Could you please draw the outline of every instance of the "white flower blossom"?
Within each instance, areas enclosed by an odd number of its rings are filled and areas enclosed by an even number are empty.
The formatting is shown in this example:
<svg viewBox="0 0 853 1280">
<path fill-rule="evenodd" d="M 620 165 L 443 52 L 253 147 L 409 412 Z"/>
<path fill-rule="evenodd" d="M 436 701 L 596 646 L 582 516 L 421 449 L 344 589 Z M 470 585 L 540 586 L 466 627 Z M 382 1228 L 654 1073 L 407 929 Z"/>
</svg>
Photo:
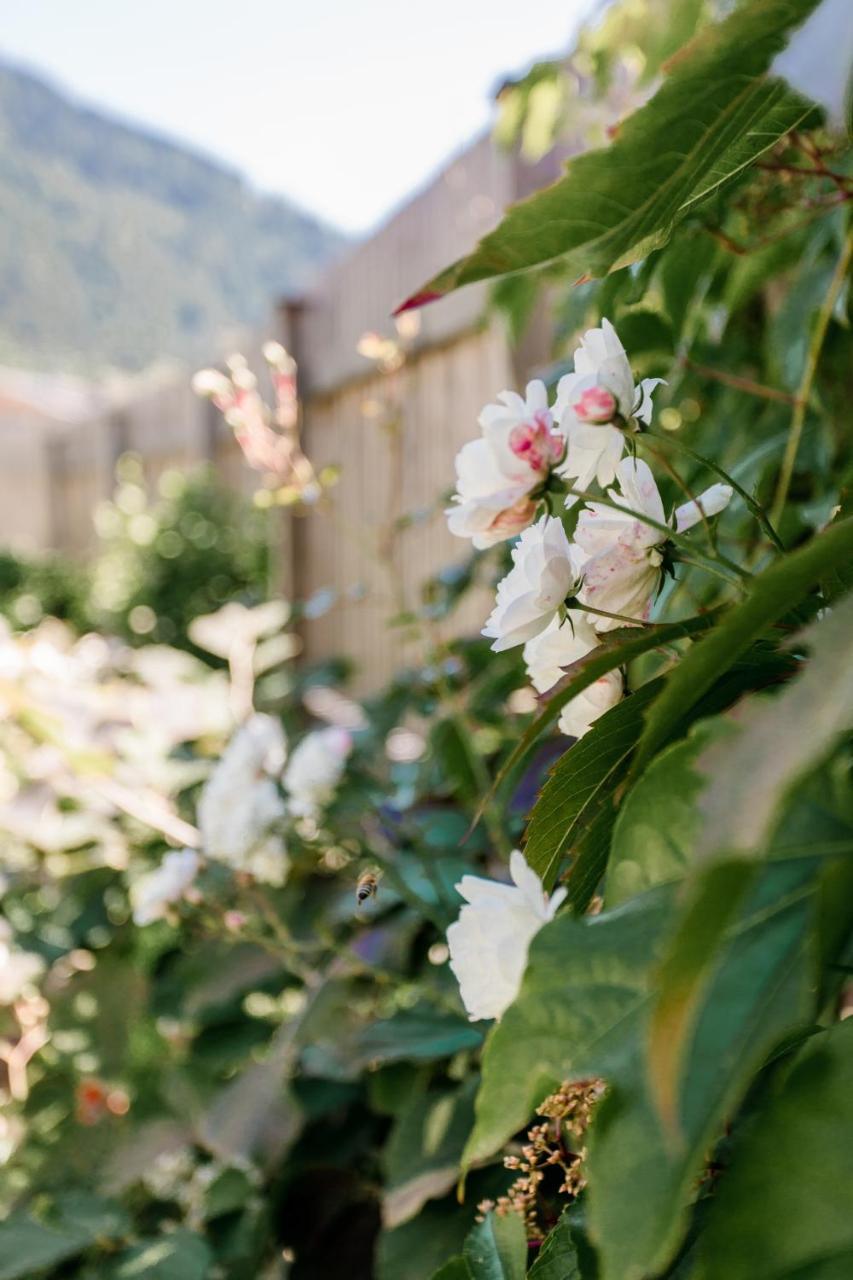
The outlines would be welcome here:
<svg viewBox="0 0 853 1280">
<path fill-rule="evenodd" d="M 543 515 L 537 523 L 525 530 L 512 552 L 513 567 L 498 585 L 495 607 L 482 631 L 483 635 L 493 638 L 492 650 L 499 651 L 527 642 L 547 627 L 568 595 L 572 593 L 578 579 L 577 564 L 560 519 Z"/>
<path fill-rule="evenodd" d="M 524 658 L 529 676 L 537 692 L 545 693 L 561 680 L 566 667 L 588 654 L 598 645 L 599 641 L 590 620 L 592 616 L 576 610 L 570 610 L 567 619 L 561 624 L 555 618 L 546 630 L 525 645 Z M 614 670 L 602 676 L 566 704 L 559 717 L 558 726 L 562 733 L 579 739 L 587 732 L 596 719 L 620 701 L 624 690 L 624 680 L 620 671 Z"/>
<path fill-rule="evenodd" d="M 198 873 L 200 862 L 199 855 L 188 847 L 180 851 L 174 850 L 166 854 L 157 868 L 137 879 L 131 886 L 130 895 L 134 923 L 138 926 L 144 926 L 166 916 L 168 907 L 182 898 Z"/>
<path fill-rule="evenodd" d="M 457 536 L 471 538 L 476 549 L 483 549 L 516 535 L 532 521 L 536 506 L 529 493 L 545 480 L 551 468 L 564 456 L 565 440 L 555 425 L 544 383 L 535 379 L 527 385 L 525 398 L 512 391 L 501 392 L 496 403 L 484 407 L 479 420 L 483 436 L 463 446 L 456 459 L 457 487 L 452 506 L 446 511 L 449 530 Z"/>
<path fill-rule="evenodd" d="M 657 529 L 632 513 L 639 512 L 663 527 L 667 524 L 662 501 L 651 470 L 644 461 L 628 457 L 618 465 L 617 474 L 621 492 L 609 491 L 608 498 L 626 508 L 619 511 L 599 503 L 590 503 L 579 515 L 574 540 L 584 557 L 580 566 L 584 581 L 577 597 L 581 603 L 640 621 L 648 619 L 659 584 L 662 559 L 660 548 L 668 536 L 664 529 Z M 675 511 L 673 519 L 679 533 L 691 527 L 705 516 L 716 514 L 726 506 L 732 495 L 731 487 L 716 483 L 695 500 L 684 504 Z M 626 624 L 616 619 L 595 617 L 596 631 L 610 630 Z"/>
<path fill-rule="evenodd" d="M 347 759 L 352 749 L 352 736 L 343 728 L 332 726 L 309 732 L 293 750 L 283 781 L 288 795 L 288 809 L 294 815 L 300 817 L 315 817 L 332 799 L 345 768 Z"/>
<path fill-rule="evenodd" d="M 630 426 L 634 418 L 648 426 L 651 419 L 653 390 L 664 380 L 657 378 L 646 378 L 636 386 L 626 353 L 611 322 L 604 318 L 601 328 L 587 330 L 574 357 L 574 372 L 563 377 L 558 384 L 554 415 L 567 439 L 567 455 L 558 472 L 576 488 L 585 489 L 595 480 L 603 487 L 613 483 L 617 466 L 625 450 L 626 434 L 613 420 L 620 417 L 624 426 Z M 571 505 L 577 500 L 570 495 L 566 505 Z"/>
<path fill-rule="evenodd" d="M 5 919 L 0 919 L 0 1007 L 12 1004 L 24 993 L 25 988 L 39 978 L 44 970 L 46 964 L 40 955 L 17 948 L 14 944 L 12 928 Z"/>
<path fill-rule="evenodd" d="M 525 969 L 530 942 L 543 925 L 552 919 L 567 892 L 561 888 L 548 898 L 539 879 L 527 864 L 521 852 L 517 850 L 511 854 L 510 871 L 513 884 L 501 883 L 467 874 L 456 887 L 466 901 L 457 920 L 447 931 L 451 968 L 458 981 L 462 999 L 471 1021 L 500 1017 L 517 995 Z"/>
<path fill-rule="evenodd" d="M 281 836 L 270 833 L 270 827 L 285 817 L 286 807 L 276 781 L 284 765 L 286 754 L 285 738 L 279 721 L 270 716 L 255 713 L 234 735 L 203 789 L 198 808 L 198 818 L 205 855 L 274 885 L 282 884 L 289 865 Z"/>
</svg>

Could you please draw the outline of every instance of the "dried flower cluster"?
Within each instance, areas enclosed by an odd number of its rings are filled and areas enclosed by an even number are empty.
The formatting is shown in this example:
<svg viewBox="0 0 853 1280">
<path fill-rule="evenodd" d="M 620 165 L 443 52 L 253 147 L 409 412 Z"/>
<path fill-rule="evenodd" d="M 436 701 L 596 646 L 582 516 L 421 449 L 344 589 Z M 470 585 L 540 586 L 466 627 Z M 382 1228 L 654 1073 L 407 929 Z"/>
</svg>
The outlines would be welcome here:
<svg viewBox="0 0 853 1280">
<path fill-rule="evenodd" d="M 543 1200 L 552 1201 L 556 1198 L 576 1199 L 586 1185 L 584 1162 L 587 1154 L 584 1139 L 595 1107 L 605 1091 L 604 1082 L 598 1078 L 574 1082 L 565 1082 L 537 1108 L 537 1114 L 544 1119 L 530 1128 L 519 1153 L 506 1155 L 503 1166 L 517 1175 L 507 1193 L 496 1200 L 484 1200 L 478 1206 L 479 1221 L 491 1210 L 502 1216 L 511 1213 L 523 1215 L 530 1242 L 539 1242 L 554 1223 L 554 1211 L 547 1212 Z M 560 1203 L 555 1216 L 566 1206 Z"/>
</svg>

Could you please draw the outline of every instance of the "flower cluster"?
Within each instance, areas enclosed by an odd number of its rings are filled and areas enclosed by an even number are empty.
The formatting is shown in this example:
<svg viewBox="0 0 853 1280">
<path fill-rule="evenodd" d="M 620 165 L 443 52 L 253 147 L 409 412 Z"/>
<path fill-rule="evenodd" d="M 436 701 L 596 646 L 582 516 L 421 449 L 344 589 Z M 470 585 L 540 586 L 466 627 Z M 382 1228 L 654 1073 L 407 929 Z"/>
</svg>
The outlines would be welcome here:
<svg viewBox="0 0 853 1280">
<path fill-rule="evenodd" d="M 484 1200 L 477 1206 L 480 1219 L 491 1209 L 501 1216 L 514 1212 L 523 1216 L 530 1243 L 539 1242 L 553 1224 L 553 1220 L 563 1209 L 566 1198 L 573 1201 L 586 1187 L 585 1161 L 587 1153 L 584 1138 L 596 1105 L 603 1095 L 605 1087 L 601 1079 L 565 1082 L 539 1105 L 536 1113 L 544 1119 L 530 1128 L 519 1154 L 512 1153 L 504 1157 L 504 1167 L 517 1175 L 506 1194 L 494 1201 Z M 543 1203 L 546 1199 L 555 1203 L 550 1220 L 543 1223 Z"/>
<path fill-rule="evenodd" d="M 231 428 L 249 466 L 265 475 L 282 502 L 301 501 L 308 504 L 316 502 L 322 494 L 322 477 L 317 476 L 301 445 L 295 362 L 281 344 L 270 340 L 262 349 L 274 395 L 273 407 L 269 408 L 259 392 L 257 378 L 244 356 L 235 353 L 226 362 L 227 373 L 210 367 L 198 371 L 191 382 L 197 395 L 211 400 Z"/>
<path fill-rule="evenodd" d="M 353 745 L 349 732 L 334 726 L 309 732 L 294 749 L 286 766 L 287 744 L 280 721 L 268 715 L 254 712 L 236 731 L 205 784 L 198 803 L 199 845 L 204 857 L 271 886 L 283 886 L 290 866 L 281 828 L 287 818 L 317 817 L 333 798 Z M 172 906 L 189 896 L 202 864 L 201 855 L 191 848 L 169 851 L 158 866 L 135 881 L 130 890 L 135 924 L 142 926 L 168 916 Z"/>
<path fill-rule="evenodd" d="M 607 319 L 584 335 L 574 357 L 574 371 L 560 379 L 552 406 L 542 381 L 529 383 L 525 398 L 507 391 L 479 417 L 483 437 L 465 445 L 456 459 L 457 491 L 448 513 L 449 529 L 481 549 L 520 535 L 512 551 L 512 568 L 498 585 L 495 607 L 482 630 L 498 652 L 523 643 L 529 678 L 542 695 L 559 682 L 565 668 L 592 651 L 609 629 L 646 622 L 661 584 L 669 538 L 720 512 L 733 496 L 729 485 L 716 484 L 667 515 L 650 467 L 628 450 L 632 436 L 651 422 L 652 396 L 661 379 L 634 380 L 627 355 L 612 325 Z M 623 676 L 611 671 L 565 707 L 559 721 L 562 732 L 578 738 L 623 695 Z M 570 542 L 561 518 L 553 514 L 553 499 L 561 493 L 568 509 L 583 501 Z M 600 501 L 588 495 L 589 487 L 596 484 L 606 491 Z"/>
</svg>

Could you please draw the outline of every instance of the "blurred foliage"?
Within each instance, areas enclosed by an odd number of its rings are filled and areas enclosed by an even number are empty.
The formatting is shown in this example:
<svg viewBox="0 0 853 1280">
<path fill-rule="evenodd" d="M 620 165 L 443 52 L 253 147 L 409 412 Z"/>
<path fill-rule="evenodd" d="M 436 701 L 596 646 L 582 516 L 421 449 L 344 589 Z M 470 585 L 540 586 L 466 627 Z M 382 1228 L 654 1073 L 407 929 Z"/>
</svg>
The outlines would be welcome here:
<svg viewBox="0 0 853 1280">
<path fill-rule="evenodd" d="M 615 633 L 597 658 L 626 667 L 628 698 L 599 719 L 579 748 L 549 731 L 579 672 L 542 708 L 525 687 L 519 651 L 493 654 L 484 638 L 443 642 L 438 628 L 468 591 L 505 570 L 508 548 L 476 555 L 436 576 L 394 621 L 420 642 L 421 660 L 362 703 L 347 692 L 344 664 L 295 671 L 266 611 L 220 609 L 192 633 L 228 662 L 227 674 L 151 639 L 184 644 L 190 619 L 232 597 L 261 600 L 267 575 L 263 537 L 217 546 L 205 529 L 252 531 L 200 482 L 148 502 L 133 470 L 104 518 L 110 547 L 99 581 L 131 644 L 75 635 L 51 622 L 2 641 L 1 821 L 7 848 L 0 969 L 2 1069 L 0 1277 L 360 1280 L 724 1280 L 842 1279 L 853 1263 L 849 1208 L 851 1036 L 846 1032 L 853 947 L 853 815 L 850 802 L 850 445 L 849 149 L 843 138 L 820 126 L 785 136 L 631 265 L 579 285 L 571 263 L 499 282 L 517 331 L 536 307 L 555 320 L 552 382 L 563 372 L 579 331 L 609 316 L 641 375 L 664 376 L 653 429 L 635 438 L 660 477 L 665 506 L 704 486 L 720 466 L 741 486 L 706 544 L 754 575 L 745 591 L 682 559 L 654 607 L 671 631 Z M 209 855 L 191 888 L 144 928 L 133 923 L 134 890 L 170 847 L 198 838 L 199 795 L 234 731 L 235 686 L 249 671 L 257 705 L 285 727 L 292 760 L 308 729 L 335 725 L 351 734 L 352 752 L 329 797 L 308 816 L 285 812 L 287 781 L 253 761 L 232 802 L 257 786 L 282 795 L 273 831 L 286 847 L 287 879 L 277 888 Z M 444 940 L 466 871 L 505 879 L 506 854 L 520 842 L 529 817 L 528 850 L 545 877 L 567 884 L 567 906 L 535 937 L 522 990 L 496 1026 L 466 1019 Z M 653 93 L 661 59 L 724 5 L 668 4 L 630 0 L 581 40 L 590 107 L 622 84 L 620 50 L 636 51 L 637 93 Z M 581 1175 L 568 1195 L 550 1165 L 532 1188 L 519 1186 L 526 1149 L 577 1160 Z M 585 1085 L 597 1100 L 581 1134 L 551 1104 L 567 1080 Z M 572 130 L 570 93 L 562 114 L 537 107 L 537 130 Z M 377 889 L 358 905 L 355 888 L 366 871 Z M 141 605 L 151 629 L 120 622 Z M 535 69 L 530 90 L 562 67 Z"/>
<path fill-rule="evenodd" d="M 231 598 L 253 605 L 265 598 L 268 590 L 272 516 L 224 485 L 211 470 L 199 469 L 187 475 L 169 470 L 160 479 L 156 496 L 149 498 L 138 459 L 127 454 L 119 464 L 117 489 L 113 499 L 95 513 L 100 547 L 93 571 L 90 605 L 91 615 L 102 627 L 135 643 L 159 641 L 198 651 L 189 639 L 188 628 L 194 617 L 211 612 Z"/>
</svg>

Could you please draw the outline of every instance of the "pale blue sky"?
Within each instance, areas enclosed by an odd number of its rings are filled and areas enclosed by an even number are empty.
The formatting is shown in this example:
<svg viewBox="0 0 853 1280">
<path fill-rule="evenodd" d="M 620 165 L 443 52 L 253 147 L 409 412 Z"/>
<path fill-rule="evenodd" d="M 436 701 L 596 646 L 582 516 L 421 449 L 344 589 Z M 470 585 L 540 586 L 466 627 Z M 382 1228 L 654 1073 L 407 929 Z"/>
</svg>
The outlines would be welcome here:
<svg viewBox="0 0 853 1280">
<path fill-rule="evenodd" d="M 241 168 L 260 188 L 285 193 L 342 227 L 356 232 L 376 223 L 490 119 L 490 91 L 499 77 L 564 47 L 590 0 L 429 0 L 424 4 L 403 0 L 125 0 L 8 0 L 0 6 L 0 55 L 41 70 L 91 102 L 195 144 Z"/>
</svg>

